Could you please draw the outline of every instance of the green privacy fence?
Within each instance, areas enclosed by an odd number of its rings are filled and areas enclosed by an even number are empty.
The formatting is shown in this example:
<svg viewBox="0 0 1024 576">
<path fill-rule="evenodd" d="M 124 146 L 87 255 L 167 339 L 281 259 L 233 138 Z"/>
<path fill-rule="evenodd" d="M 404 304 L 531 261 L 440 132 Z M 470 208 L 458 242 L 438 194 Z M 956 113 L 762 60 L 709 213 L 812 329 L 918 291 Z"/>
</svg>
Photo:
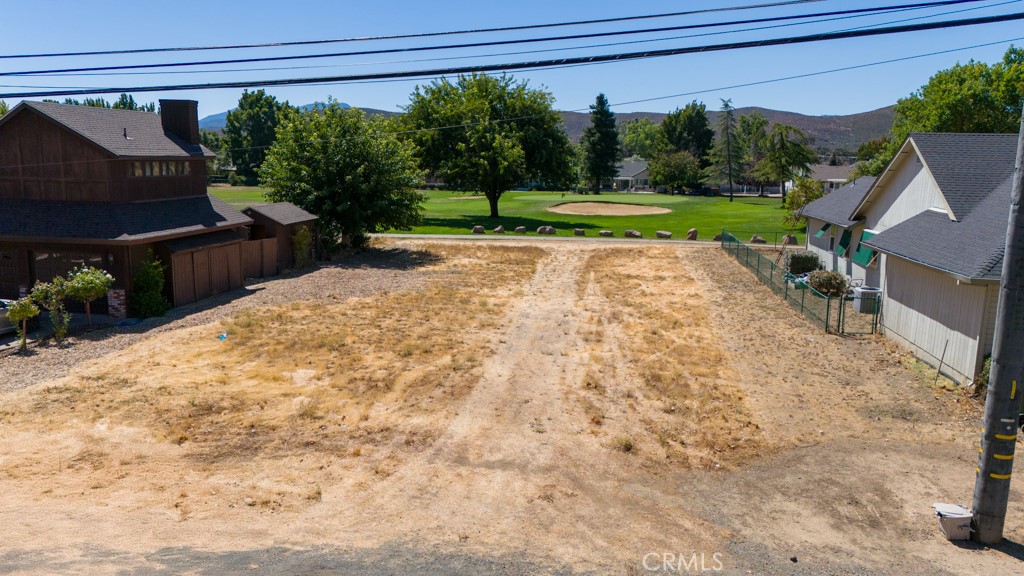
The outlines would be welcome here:
<svg viewBox="0 0 1024 576">
<path fill-rule="evenodd" d="M 825 331 L 840 334 L 869 334 L 876 333 L 881 306 L 881 295 L 850 295 L 839 297 L 825 296 L 793 276 L 782 266 L 756 249 L 743 243 L 730 233 L 723 230 L 721 244 L 722 248 L 750 270 L 765 284 L 794 308 Z"/>
</svg>

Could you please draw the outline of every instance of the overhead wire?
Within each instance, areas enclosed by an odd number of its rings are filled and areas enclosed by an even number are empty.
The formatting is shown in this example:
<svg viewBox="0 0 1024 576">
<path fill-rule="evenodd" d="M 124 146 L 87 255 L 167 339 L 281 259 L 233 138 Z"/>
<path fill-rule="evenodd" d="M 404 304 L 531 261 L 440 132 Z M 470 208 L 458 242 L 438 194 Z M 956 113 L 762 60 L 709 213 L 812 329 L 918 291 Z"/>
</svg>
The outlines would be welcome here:
<svg viewBox="0 0 1024 576">
<path fill-rule="evenodd" d="M 67 73 L 150 69 L 272 62 L 416 52 L 460 49 L 586 39 L 698 29 L 795 20 L 866 13 L 881 13 L 887 10 L 920 9 L 978 2 L 980 0 L 936 0 L 928 2 L 843 10 L 759 18 L 726 22 L 701 23 L 664 27 L 627 30 L 618 30 L 565 35 L 471 42 L 456 44 L 387 48 L 341 52 L 279 56 L 272 56 L 179 62 L 133 64 L 28 70 L 8 72 L 0 72 L 0 76 L 25 76 Z"/>
<path fill-rule="evenodd" d="M 809 43 L 923 31 L 1024 20 L 1024 12 L 983 17 L 922 23 L 888 27 L 821 33 L 802 36 L 775 38 L 707 45 L 577 57 L 529 62 L 518 62 L 499 64 L 487 64 L 459 67 L 322 77 L 295 78 L 149 86 L 112 87 L 86 90 L 58 90 L 27 92 L 0 93 L 0 98 L 14 98 L 85 95 L 127 92 L 156 92 L 226 88 L 245 88 L 318 84 L 365 80 L 407 78 L 434 78 L 450 75 L 546 68 L 576 64 L 588 65 L 605 62 L 638 60 L 687 54 Z"/>
</svg>

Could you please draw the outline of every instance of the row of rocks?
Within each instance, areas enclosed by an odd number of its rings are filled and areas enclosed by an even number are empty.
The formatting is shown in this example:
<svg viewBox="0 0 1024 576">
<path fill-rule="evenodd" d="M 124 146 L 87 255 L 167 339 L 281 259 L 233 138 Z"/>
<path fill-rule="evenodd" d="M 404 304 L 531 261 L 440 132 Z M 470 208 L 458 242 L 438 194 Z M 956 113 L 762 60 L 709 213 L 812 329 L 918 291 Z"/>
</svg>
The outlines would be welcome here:
<svg viewBox="0 0 1024 576">
<path fill-rule="evenodd" d="M 537 228 L 536 233 L 544 235 L 552 235 L 556 234 L 555 228 L 551 226 L 542 226 Z M 624 236 L 628 238 L 642 238 L 643 236 L 641 232 L 632 229 L 624 231 Z M 666 231 L 656 231 L 656 237 L 660 239 L 671 239 L 673 236 L 672 232 Z M 698 236 L 698 229 L 690 229 L 687 234 L 687 240 L 697 240 Z M 473 234 L 485 234 L 486 230 L 484 226 L 478 225 L 471 229 Z M 614 232 L 610 230 L 599 230 L 598 235 L 602 237 L 614 237 Z M 574 228 L 573 232 L 575 236 L 586 236 L 585 229 L 578 228 Z M 524 234 L 528 231 L 523 225 L 515 228 L 514 232 L 518 234 Z M 501 225 L 492 230 L 493 233 L 500 234 L 505 233 L 505 228 Z M 720 235 L 715 238 L 720 241 Z"/>
</svg>

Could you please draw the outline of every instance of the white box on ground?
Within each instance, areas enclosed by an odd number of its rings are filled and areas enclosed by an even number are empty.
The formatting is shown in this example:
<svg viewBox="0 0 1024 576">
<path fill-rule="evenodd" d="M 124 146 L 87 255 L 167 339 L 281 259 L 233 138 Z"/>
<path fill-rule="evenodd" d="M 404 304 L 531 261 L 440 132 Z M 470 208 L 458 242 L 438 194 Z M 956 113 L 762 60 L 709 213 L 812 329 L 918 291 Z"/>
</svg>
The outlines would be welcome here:
<svg viewBox="0 0 1024 576">
<path fill-rule="evenodd" d="M 970 510 L 960 505 L 940 503 L 936 503 L 932 505 L 936 511 L 942 532 L 948 540 L 966 540 L 970 538 L 972 514 Z"/>
</svg>

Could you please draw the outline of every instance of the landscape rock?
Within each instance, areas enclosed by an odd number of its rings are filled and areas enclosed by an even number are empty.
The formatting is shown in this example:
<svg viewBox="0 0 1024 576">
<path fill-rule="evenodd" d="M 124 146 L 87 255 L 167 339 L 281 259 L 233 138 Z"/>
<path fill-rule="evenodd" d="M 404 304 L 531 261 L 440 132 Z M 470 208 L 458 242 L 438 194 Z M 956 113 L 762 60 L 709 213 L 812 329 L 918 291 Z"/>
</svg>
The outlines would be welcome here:
<svg viewBox="0 0 1024 576">
<path fill-rule="evenodd" d="M 714 241 L 719 242 L 722 240 L 722 234 L 718 233 L 720 234 L 716 234 L 713 239 Z"/>
<path fill-rule="evenodd" d="M 755 244 L 767 244 L 767 242 L 764 238 L 756 234 L 751 237 L 750 243 Z"/>
<path fill-rule="evenodd" d="M 599 231 L 599 236 L 606 237 L 611 237 L 614 235 L 613 231 L 607 230 L 603 230 Z"/>
<path fill-rule="evenodd" d="M 672 237 L 672 232 L 658 230 L 660 231 L 656 231 L 656 237 L 662 239 L 671 239 Z"/>
<path fill-rule="evenodd" d="M 514 233 L 521 234 L 526 234 L 527 230 L 525 226 L 519 226 L 514 229 Z"/>
<path fill-rule="evenodd" d="M 493 229 L 493 233 L 504 234 L 505 232 L 505 228 L 501 225 Z"/>
<path fill-rule="evenodd" d="M 585 229 L 575 228 L 574 231 L 574 235 L 577 236 L 584 236 L 585 234 Z"/>
<path fill-rule="evenodd" d="M 695 228 L 691 229 L 687 232 L 687 240 L 697 241 L 698 237 L 698 230 Z"/>
<path fill-rule="evenodd" d="M 537 229 L 537 234 L 548 235 L 552 235 L 556 234 L 555 229 L 551 226 L 542 226 Z"/>
<path fill-rule="evenodd" d="M 783 244 L 786 245 L 797 245 L 797 239 L 794 235 L 790 234 L 787 234 L 783 239 Z"/>
<path fill-rule="evenodd" d="M 634 230 L 626 230 L 624 234 L 625 237 L 630 238 L 642 238 L 642 234 L 638 231 Z"/>
<path fill-rule="evenodd" d="M 483 226 L 477 225 L 472 228 L 472 233 L 475 234 L 483 234 L 485 233 L 485 229 Z"/>
</svg>

